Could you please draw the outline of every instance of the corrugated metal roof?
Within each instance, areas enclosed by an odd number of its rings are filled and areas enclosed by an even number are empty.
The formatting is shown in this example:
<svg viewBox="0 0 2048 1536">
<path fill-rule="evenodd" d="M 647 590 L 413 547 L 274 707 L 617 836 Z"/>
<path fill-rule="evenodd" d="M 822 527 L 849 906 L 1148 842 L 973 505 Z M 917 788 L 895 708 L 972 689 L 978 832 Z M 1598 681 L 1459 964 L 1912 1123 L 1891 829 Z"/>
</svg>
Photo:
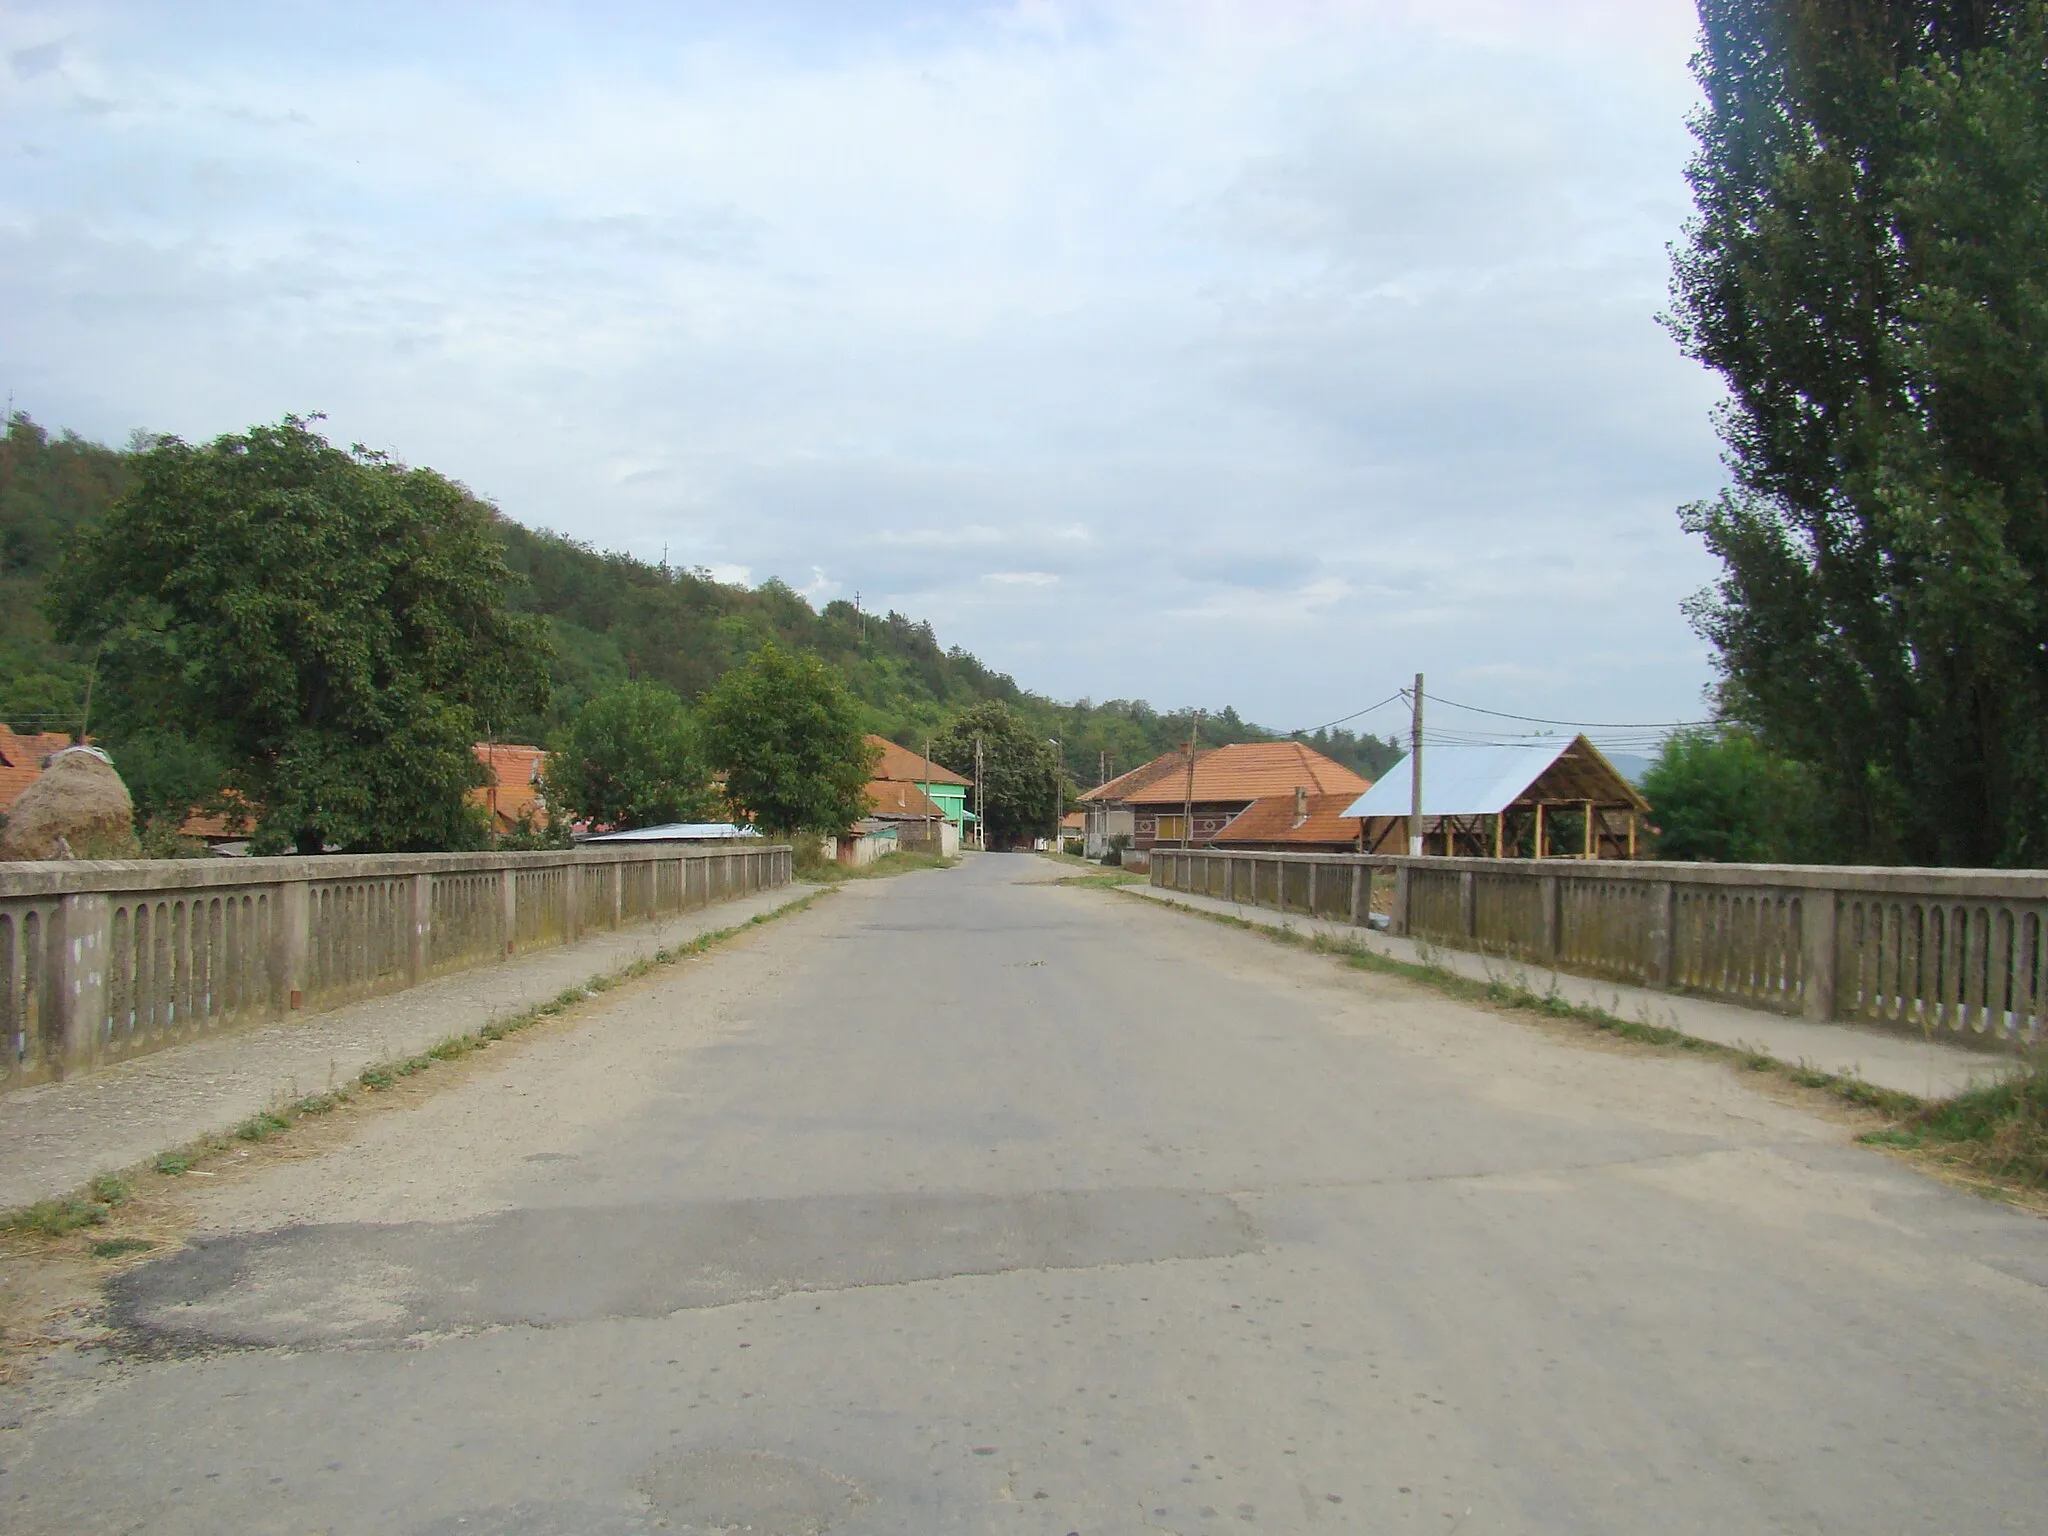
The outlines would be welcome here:
<svg viewBox="0 0 2048 1536">
<path fill-rule="evenodd" d="M 1492 814 L 1505 810 L 1574 744 L 1569 738 L 1549 738 L 1525 743 L 1503 744 L 1451 744 L 1428 746 L 1424 752 L 1422 814 L 1426 817 Z M 1411 812 L 1411 769 L 1405 756 L 1347 809 L 1349 817 L 1406 816 Z"/>
<path fill-rule="evenodd" d="M 730 823 L 680 823 L 659 825 L 595 835 L 583 840 L 590 843 L 690 841 L 759 837 L 759 833 L 751 827 L 740 827 Z"/>
</svg>

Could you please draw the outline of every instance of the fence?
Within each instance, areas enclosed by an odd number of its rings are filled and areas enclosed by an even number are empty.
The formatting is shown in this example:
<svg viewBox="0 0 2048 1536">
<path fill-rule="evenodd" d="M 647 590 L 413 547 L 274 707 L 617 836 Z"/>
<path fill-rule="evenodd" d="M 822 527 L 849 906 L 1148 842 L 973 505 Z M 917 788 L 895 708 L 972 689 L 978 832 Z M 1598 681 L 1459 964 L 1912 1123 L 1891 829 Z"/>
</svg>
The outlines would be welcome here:
<svg viewBox="0 0 2048 1536">
<path fill-rule="evenodd" d="M 1354 924 L 1366 922 L 1376 888 L 1388 896 L 1393 932 L 1591 976 L 1824 1020 L 1848 1020 L 2022 1047 L 2042 1041 L 2048 1004 L 2048 874 L 1963 870 L 1508 860 L 1154 849 L 1153 885 Z"/>
<path fill-rule="evenodd" d="M 0 865 L 0 1091 L 84 1070 L 245 1022 L 391 991 L 519 951 L 570 942 L 592 929 L 619 928 L 791 881 L 789 847 L 634 845 L 557 852 L 246 859 L 231 861 L 94 861 Z"/>
</svg>

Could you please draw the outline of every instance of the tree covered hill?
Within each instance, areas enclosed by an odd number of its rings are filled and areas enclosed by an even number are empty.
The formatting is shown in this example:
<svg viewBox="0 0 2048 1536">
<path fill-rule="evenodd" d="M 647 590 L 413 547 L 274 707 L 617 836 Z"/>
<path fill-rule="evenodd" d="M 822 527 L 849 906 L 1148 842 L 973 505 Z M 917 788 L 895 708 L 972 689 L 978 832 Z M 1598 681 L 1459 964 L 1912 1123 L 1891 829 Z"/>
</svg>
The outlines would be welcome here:
<svg viewBox="0 0 2048 1536">
<path fill-rule="evenodd" d="M 718 582 L 701 570 L 668 568 L 498 518 L 508 563 L 523 581 L 509 598 L 513 607 L 545 618 L 553 645 L 552 698 L 545 714 L 491 723 L 498 739 L 544 742 L 598 692 L 628 678 L 660 682 L 693 702 L 766 640 L 817 654 L 842 674 L 867 712 L 869 728 L 915 748 L 970 704 L 1000 700 L 1046 738 L 1059 738 L 1072 779 L 1091 785 L 1102 768 L 1118 773 L 1186 742 L 1191 712 L 1158 710 L 1142 700 L 1062 703 L 1028 691 L 959 647 L 943 647 L 929 625 L 897 613 L 864 616 L 844 600 L 817 609 L 778 579 L 750 588 Z M 54 641 L 40 604 L 66 535 L 96 519 L 129 485 L 129 452 L 46 430 L 16 413 L 0 443 L 0 717 L 17 729 L 76 730 L 86 707 L 91 658 Z M 1304 739 L 1373 778 L 1399 754 L 1393 744 L 1339 730 Z M 1204 716 L 1199 735 L 1206 746 L 1273 736 L 1227 708 Z"/>
</svg>

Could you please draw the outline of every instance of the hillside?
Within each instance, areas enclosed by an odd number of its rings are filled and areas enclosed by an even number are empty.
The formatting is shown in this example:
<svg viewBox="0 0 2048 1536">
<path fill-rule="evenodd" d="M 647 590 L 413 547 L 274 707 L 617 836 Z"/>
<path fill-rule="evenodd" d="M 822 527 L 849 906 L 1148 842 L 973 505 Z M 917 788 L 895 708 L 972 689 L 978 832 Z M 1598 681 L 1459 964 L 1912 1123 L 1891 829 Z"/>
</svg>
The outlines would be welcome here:
<svg viewBox="0 0 2048 1536">
<path fill-rule="evenodd" d="M 523 581 L 512 595 L 513 606 L 546 618 L 555 646 L 553 698 L 546 716 L 496 724 L 500 739 L 543 741 L 591 695 L 628 676 L 657 680 L 693 700 L 766 638 L 816 652 L 840 671 L 867 709 L 872 730 L 914 746 L 960 708 L 995 698 L 1015 708 L 1046 736 L 1060 738 L 1073 779 L 1091 785 L 1105 763 L 1113 775 L 1186 741 L 1189 711 L 1159 711 L 1143 701 L 1061 703 L 1028 691 L 959 647 L 943 648 L 930 625 L 896 613 L 863 616 L 842 600 L 818 610 L 779 580 L 749 588 L 607 552 L 500 517 L 508 563 Z M 49 432 L 17 413 L 0 443 L 0 717 L 18 729 L 76 729 L 85 698 L 89 660 L 54 642 L 38 605 L 43 584 L 55 570 L 64 536 L 96 518 L 126 485 L 128 452 Z M 1399 753 L 1391 744 L 1341 731 L 1308 739 L 1331 755 L 1373 778 Z M 1273 736 L 1228 708 L 1206 715 L 1200 737 L 1207 746 Z"/>
</svg>

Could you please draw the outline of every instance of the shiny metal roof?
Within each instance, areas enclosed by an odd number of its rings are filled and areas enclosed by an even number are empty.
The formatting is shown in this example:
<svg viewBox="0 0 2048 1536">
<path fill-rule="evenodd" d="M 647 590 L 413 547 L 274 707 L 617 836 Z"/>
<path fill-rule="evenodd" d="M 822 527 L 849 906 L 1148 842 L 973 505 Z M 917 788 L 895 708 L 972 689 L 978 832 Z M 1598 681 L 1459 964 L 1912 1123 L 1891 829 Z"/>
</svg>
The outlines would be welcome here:
<svg viewBox="0 0 2048 1536">
<path fill-rule="evenodd" d="M 1423 817 L 1490 815 L 1509 808 L 1532 784 L 1575 747 L 1583 745 L 1582 755 L 1611 776 L 1621 795 L 1641 799 L 1584 738 L 1555 737 L 1514 743 L 1426 745 L 1423 754 Z M 1406 756 L 1345 812 L 1351 817 L 1404 817 L 1411 813 L 1410 760 Z"/>
</svg>

